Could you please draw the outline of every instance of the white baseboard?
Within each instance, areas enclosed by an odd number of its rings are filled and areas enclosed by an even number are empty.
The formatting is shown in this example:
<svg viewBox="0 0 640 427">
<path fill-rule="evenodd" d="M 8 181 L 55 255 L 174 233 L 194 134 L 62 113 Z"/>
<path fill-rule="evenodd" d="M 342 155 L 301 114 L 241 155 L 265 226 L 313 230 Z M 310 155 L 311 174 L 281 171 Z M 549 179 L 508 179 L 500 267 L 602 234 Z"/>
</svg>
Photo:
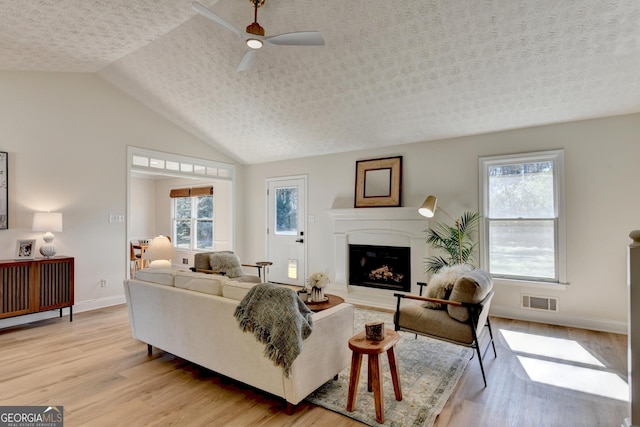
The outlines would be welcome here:
<svg viewBox="0 0 640 427">
<path fill-rule="evenodd" d="M 532 310 L 501 306 L 492 304 L 490 313 L 495 316 L 518 320 L 528 321 L 549 324 L 570 327 L 622 334 L 627 334 L 628 331 L 627 322 L 591 317 L 577 316 L 551 312 Z"/>
<path fill-rule="evenodd" d="M 49 311 L 13 317 L 4 319 L 0 319 L 0 329 L 34 322 L 47 319 L 55 318 L 60 316 L 59 309 Z M 74 314 L 126 303 L 125 296 L 123 295 L 92 300 L 76 302 L 73 307 Z M 63 308 L 63 316 L 65 317 L 69 315 L 69 308 Z"/>
<path fill-rule="evenodd" d="M 76 302 L 74 305 L 74 313 L 76 313 L 98 309 L 126 303 L 126 299 L 123 293 L 123 295 L 112 296 L 110 297 L 91 300 Z"/>
</svg>

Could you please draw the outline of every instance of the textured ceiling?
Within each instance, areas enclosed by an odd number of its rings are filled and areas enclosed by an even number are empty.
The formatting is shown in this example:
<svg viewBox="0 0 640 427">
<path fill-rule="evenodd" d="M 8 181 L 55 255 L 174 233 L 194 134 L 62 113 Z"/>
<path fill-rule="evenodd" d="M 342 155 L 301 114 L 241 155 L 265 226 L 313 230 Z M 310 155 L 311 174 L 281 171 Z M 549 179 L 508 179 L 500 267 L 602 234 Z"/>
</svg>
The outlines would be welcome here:
<svg viewBox="0 0 640 427">
<path fill-rule="evenodd" d="M 235 34 L 197 14 L 186 0 L 0 0 L 0 70 L 25 70 L 94 72 L 161 114 L 242 163 L 255 163 L 429 140 L 636 112 L 640 111 L 640 0 L 267 0 L 257 15 L 268 36 L 293 31 L 317 30 L 324 34 L 325 47 L 296 47 L 268 46 L 257 52 L 256 64 L 247 72 L 237 73 L 235 69 L 247 48 Z M 254 20 L 249 0 L 201 0 L 203 4 L 241 30 Z"/>
</svg>

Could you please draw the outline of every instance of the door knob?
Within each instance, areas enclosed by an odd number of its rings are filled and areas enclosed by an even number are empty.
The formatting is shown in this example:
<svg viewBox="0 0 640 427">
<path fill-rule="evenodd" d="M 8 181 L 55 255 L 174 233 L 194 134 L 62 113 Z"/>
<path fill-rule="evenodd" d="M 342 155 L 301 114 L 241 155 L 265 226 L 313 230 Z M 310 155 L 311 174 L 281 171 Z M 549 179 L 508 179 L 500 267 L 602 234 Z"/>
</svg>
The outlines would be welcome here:
<svg viewBox="0 0 640 427">
<path fill-rule="evenodd" d="M 301 239 L 296 239 L 295 242 L 299 243 L 303 243 L 304 241 L 304 239 L 300 238 Z"/>
</svg>

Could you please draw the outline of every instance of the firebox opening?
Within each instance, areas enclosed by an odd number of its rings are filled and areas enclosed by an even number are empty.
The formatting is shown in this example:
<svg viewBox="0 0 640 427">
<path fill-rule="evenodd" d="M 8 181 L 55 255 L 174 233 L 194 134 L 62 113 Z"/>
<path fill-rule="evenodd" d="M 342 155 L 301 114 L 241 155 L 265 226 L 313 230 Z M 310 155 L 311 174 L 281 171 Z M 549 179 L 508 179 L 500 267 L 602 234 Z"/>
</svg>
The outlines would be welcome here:
<svg viewBox="0 0 640 427">
<path fill-rule="evenodd" d="M 399 291 L 409 292 L 411 288 L 410 265 L 410 247 L 399 247 L 364 245 L 357 245 L 349 244 L 349 284 L 351 285 L 385 289 Z"/>
</svg>

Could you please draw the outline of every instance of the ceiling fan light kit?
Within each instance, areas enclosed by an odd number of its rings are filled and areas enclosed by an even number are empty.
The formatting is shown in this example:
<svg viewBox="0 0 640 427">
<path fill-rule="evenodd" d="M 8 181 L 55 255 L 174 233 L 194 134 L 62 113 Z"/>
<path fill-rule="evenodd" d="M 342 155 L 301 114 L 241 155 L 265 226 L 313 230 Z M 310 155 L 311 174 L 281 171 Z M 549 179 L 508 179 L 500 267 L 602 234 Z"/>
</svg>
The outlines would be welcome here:
<svg viewBox="0 0 640 427">
<path fill-rule="evenodd" d="M 257 39 L 249 38 L 251 39 L 247 39 L 246 43 L 249 48 L 254 49 L 259 49 L 263 46 L 263 42 L 261 40 Z"/>
<path fill-rule="evenodd" d="M 194 10 L 206 18 L 226 28 L 241 37 L 251 50 L 246 52 L 237 69 L 238 72 L 245 71 L 252 67 L 255 59 L 255 50 L 262 48 L 264 44 L 282 46 L 325 46 L 325 40 L 321 33 L 314 31 L 294 32 L 265 37 L 265 29 L 261 27 L 257 21 L 257 12 L 258 8 L 264 5 L 265 0 L 249 0 L 254 7 L 254 22 L 246 27 L 246 33 L 242 31 L 198 2 L 193 2 L 192 6 Z"/>
</svg>

